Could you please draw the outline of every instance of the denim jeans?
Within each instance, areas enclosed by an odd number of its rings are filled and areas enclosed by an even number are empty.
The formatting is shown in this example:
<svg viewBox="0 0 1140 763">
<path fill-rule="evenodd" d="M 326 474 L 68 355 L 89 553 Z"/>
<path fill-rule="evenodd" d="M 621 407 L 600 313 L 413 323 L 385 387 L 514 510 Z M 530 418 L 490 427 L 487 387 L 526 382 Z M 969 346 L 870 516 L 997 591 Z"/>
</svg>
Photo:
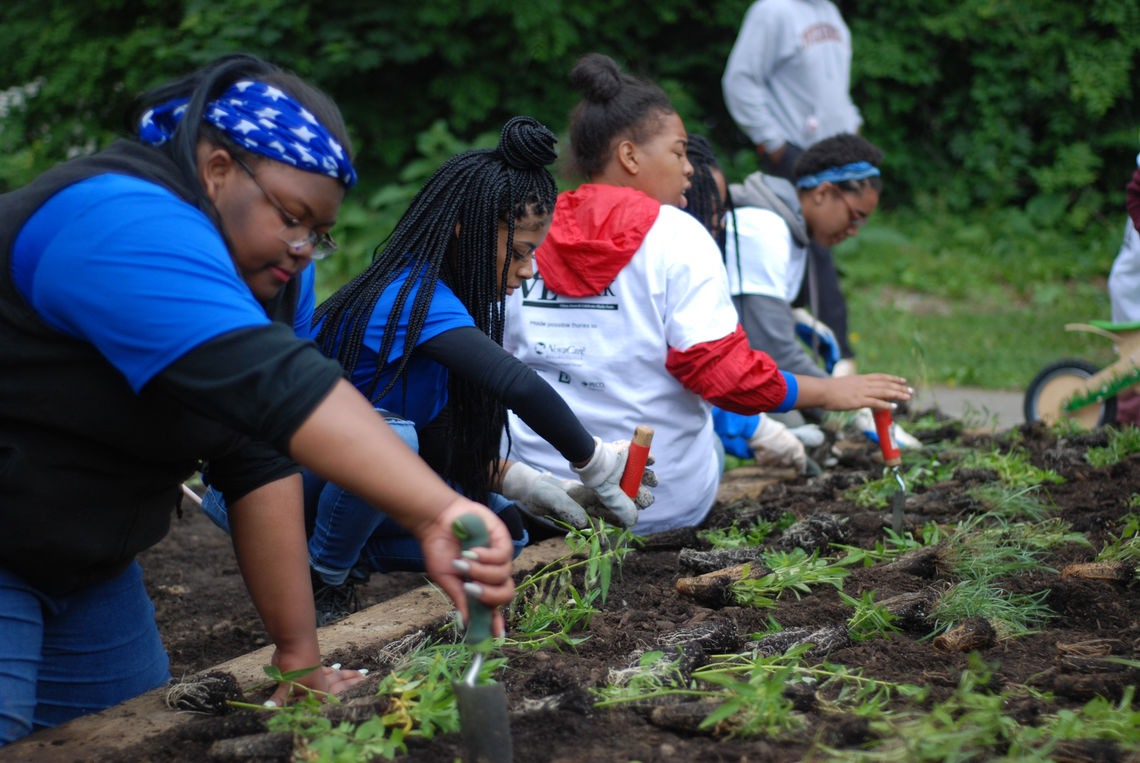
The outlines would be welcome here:
<svg viewBox="0 0 1140 763">
<path fill-rule="evenodd" d="M 365 579 L 370 572 L 422 571 L 424 567 L 422 551 L 417 540 L 400 525 L 354 494 L 306 470 L 303 474 L 305 512 L 310 564 L 329 585 L 340 585 L 352 574 Z M 490 494 L 487 505 L 509 526 L 517 555 L 530 539 L 511 502 L 497 494 Z M 377 409 L 406 444 L 418 453 L 418 436 L 413 422 L 381 409 Z M 229 532 L 225 504 L 219 492 L 209 489 L 203 499 L 202 508 L 219 527 Z"/>
<path fill-rule="evenodd" d="M 48 596 L 29 585 L 21 578 L 0 568 L 0 680 L 0 746 L 38 729 L 56 725 L 85 714 L 96 712 L 163 685 L 169 680 L 169 662 L 155 623 L 154 608 L 144 588 L 139 563 L 133 562 L 122 575 L 66 596 Z"/>
</svg>

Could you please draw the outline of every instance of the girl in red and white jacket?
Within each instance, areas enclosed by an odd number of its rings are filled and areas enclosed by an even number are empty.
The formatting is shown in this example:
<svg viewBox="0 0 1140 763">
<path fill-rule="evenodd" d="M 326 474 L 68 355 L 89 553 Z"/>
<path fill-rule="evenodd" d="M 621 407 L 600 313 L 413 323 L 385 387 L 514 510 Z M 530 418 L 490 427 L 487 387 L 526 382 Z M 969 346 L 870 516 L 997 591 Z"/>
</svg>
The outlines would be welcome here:
<svg viewBox="0 0 1140 763">
<path fill-rule="evenodd" d="M 559 196 L 550 233 L 536 254 L 536 274 L 509 299 L 504 345 L 558 389 L 589 430 L 607 438 L 628 437 L 638 423 L 654 427 L 653 450 L 659 482 L 654 505 L 642 512 L 634 531 L 643 534 L 700 524 L 713 504 L 722 467 L 710 413 L 712 404 L 743 414 L 807 407 L 841 410 L 894 407 L 892 401 L 909 399 L 911 392 L 902 378 L 878 373 L 832 379 L 783 374 L 769 355 L 750 349 L 730 297 L 726 273 L 716 243 L 696 219 L 682 211 L 692 169 L 686 155 L 687 135 L 682 121 L 659 86 L 622 73 L 610 57 L 593 53 L 578 61 L 570 80 L 585 96 L 571 114 L 570 136 L 573 159 L 589 182 Z M 569 477 L 569 467 L 549 445 L 514 416 L 510 421 L 512 457 Z M 848 223 L 848 213 L 842 200 L 829 199 L 837 230 Z"/>
</svg>

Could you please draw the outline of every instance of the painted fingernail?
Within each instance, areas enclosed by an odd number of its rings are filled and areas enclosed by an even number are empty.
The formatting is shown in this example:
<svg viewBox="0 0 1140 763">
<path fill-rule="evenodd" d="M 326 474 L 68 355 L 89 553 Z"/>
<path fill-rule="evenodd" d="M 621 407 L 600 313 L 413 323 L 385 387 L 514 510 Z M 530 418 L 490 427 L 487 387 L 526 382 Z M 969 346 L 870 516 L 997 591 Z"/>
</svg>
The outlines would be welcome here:
<svg viewBox="0 0 1140 763">
<path fill-rule="evenodd" d="M 463 585 L 464 590 L 469 596 L 478 597 L 483 594 L 483 587 L 477 583 L 469 582 L 465 582 Z"/>
<path fill-rule="evenodd" d="M 890 409 L 893 410 L 897 409 L 897 403 L 891 402 L 890 405 Z"/>
<path fill-rule="evenodd" d="M 362 668 L 357 671 L 362 675 L 366 677 L 369 673 L 369 669 L 365 668 Z"/>
<path fill-rule="evenodd" d="M 453 570 L 460 574 L 466 574 L 470 572 L 471 566 L 469 562 L 462 559 L 456 559 L 452 561 Z"/>
<path fill-rule="evenodd" d="M 474 560 L 478 560 L 478 554 L 474 551 L 469 549 L 461 551 L 461 556 L 467 559 Z"/>
<path fill-rule="evenodd" d="M 907 387 L 907 393 L 911 395 L 915 394 L 915 390 L 911 387 Z"/>
<path fill-rule="evenodd" d="M 331 669 L 337 670 L 341 669 L 342 665 L 341 663 L 335 663 L 331 665 Z"/>
<path fill-rule="evenodd" d="M 278 707 L 277 703 L 271 699 L 267 700 L 263 703 L 263 707 L 270 708 L 274 708 Z"/>
</svg>

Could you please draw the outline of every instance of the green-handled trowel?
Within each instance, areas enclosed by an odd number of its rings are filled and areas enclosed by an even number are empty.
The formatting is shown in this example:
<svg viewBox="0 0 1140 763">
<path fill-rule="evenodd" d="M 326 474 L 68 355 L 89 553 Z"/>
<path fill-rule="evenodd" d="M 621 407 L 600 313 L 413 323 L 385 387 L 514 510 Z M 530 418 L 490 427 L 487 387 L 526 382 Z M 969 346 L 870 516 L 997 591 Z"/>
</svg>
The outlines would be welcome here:
<svg viewBox="0 0 1140 763">
<path fill-rule="evenodd" d="M 452 682 L 461 724 L 461 730 L 468 756 L 468 763 L 509 763 L 512 759 L 512 748 L 505 686 L 497 683 L 485 684 L 478 683 L 486 652 L 490 649 L 491 637 L 492 610 L 469 593 L 467 597 L 468 621 L 464 641 L 474 649 L 474 659 L 461 682 Z M 453 530 L 464 550 L 488 545 L 488 534 L 481 520 L 472 513 L 460 517 L 453 525 Z"/>
</svg>

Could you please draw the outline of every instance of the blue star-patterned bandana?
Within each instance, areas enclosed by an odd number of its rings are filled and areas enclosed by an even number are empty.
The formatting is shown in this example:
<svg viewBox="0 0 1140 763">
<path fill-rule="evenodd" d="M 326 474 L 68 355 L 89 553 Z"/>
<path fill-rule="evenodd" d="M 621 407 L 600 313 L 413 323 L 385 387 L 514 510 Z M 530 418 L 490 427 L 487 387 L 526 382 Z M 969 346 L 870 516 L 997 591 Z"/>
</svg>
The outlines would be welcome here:
<svg viewBox="0 0 1140 763">
<path fill-rule="evenodd" d="M 222 130 L 237 143 L 254 152 L 308 171 L 323 174 L 337 179 L 350 189 L 358 178 L 342 146 L 312 114 L 282 90 L 264 83 L 244 80 L 233 84 L 216 100 L 206 105 L 204 119 Z M 139 138 L 147 143 L 159 146 L 171 138 L 185 111 L 188 97 L 163 103 L 146 111 L 140 119 Z"/>
<path fill-rule="evenodd" d="M 813 188 L 825 182 L 836 183 L 851 180 L 859 180 L 880 175 L 880 170 L 868 162 L 862 161 L 836 167 L 830 167 L 814 174 L 804 176 L 796 180 L 796 186 L 800 188 Z"/>
</svg>

